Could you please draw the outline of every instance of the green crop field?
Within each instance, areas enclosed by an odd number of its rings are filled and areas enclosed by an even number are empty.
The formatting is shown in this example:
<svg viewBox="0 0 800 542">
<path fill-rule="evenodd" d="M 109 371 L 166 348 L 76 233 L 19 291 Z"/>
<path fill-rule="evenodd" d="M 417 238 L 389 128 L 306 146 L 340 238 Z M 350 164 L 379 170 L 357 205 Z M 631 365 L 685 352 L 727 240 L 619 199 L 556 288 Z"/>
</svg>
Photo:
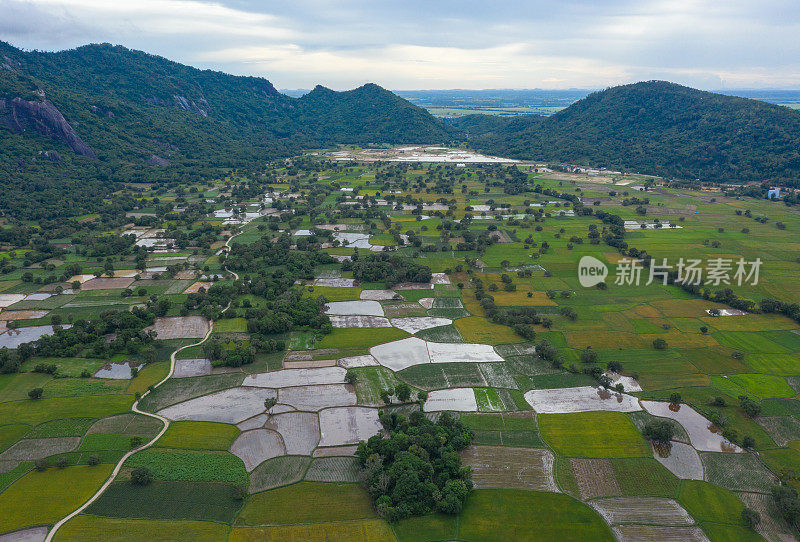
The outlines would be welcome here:
<svg viewBox="0 0 800 542">
<path fill-rule="evenodd" d="M 20 478 L 0 494 L 0 507 L 3 511 L 2 527 L 4 531 L 16 530 L 27 526 L 52 523 L 65 516 L 84 502 L 99 488 L 113 470 L 111 465 L 99 465 L 94 467 L 74 466 L 61 469 L 52 468 L 43 472 L 33 471 Z M 42 501 L 40 496 L 44 494 L 52 495 L 52 500 Z"/>
<path fill-rule="evenodd" d="M 560 454 L 573 457 L 650 457 L 651 453 L 649 446 L 630 421 L 624 414 L 615 412 L 587 412 L 583 413 L 559 414 L 543 414 L 539 416 L 539 426 L 543 439 Z"/>
<path fill-rule="evenodd" d="M 614 540 L 610 530 L 597 513 L 586 505 L 566 495 L 506 489 L 497 490 L 477 490 L 470 498 L 459 522 L 459 538 L 477 542 L 493 540 L 602 540 Z"/>
<path fill-rule="evenodd" d="M 184 421 L 171 424 L 165 433 L 157 442 L 157 446 L 164 448 L 208 450 L 228 450 L 239 432 L 233 425 L 209 422 L 200 422 Z"/>
<path fill-rule="evenodd" d="M 302 482 L 296 484 L 256 494 L 250 497 L 238 518 L 239 522 L 248 525 L 272 524 L 281 525 L 362 519 L 376 517 L 368 495 L 359 484 L 339 484 L 319 482 Z"/>
<path fill-rule="evenodd" d="M 68 522 L 54 539 L 58 541 L 79 540 L 90 542 L 102 542 L 110 540 L 131 541 L 145 539 L 155 542 L 181 541 L 186 542 L 208 542 L 223 539 L 227 536 L 229 528 L 224 525 L 208 521 L 145 520 L 141 519 L 133 521 L 115 518 L 99 517 L 84 515 L 79 515 Z"/>
<path fill-rule="evenodd" d="M 115 214 L 92 208 L 57 228 L 33 216 L 0 215 L 0 536 L 20 527 L 55 524 L 87 500 L 119 464 L 119 474 L 87 509 L 58 530 L 54 540 L 405 541 L 605 540 L 667 537 L 666 530 L 641 519 L 606 522 L 592 506 L 648 507 L 663 515 L 676 499 L 710 540 L 751 540 L 759 535 L 741 520 L 745 502 L 763 515 L 758 530 L 769 541 L 800 536 L 777 512 L 771 491 L 779 482 L 800 490 L 800 317 L 796 316 L 800 214 L 794 205 L 762 199 L 761 185 L 689 187 L 658 177 L 601 172 L 590 176 L 525 162 L 511 164 L 386 162 L 399 151 L 386 145 L 369 149 L 346 147 L 352 162 L 321 148 L 314 154 L 168 182 L 112 183 Z M 707 282 L 699 290 L 650 279 L 645 267 L 638 285 L 618 280 L 626 258 L 676 265 L 680 259 L 762 261 L 759 283 Z M 642 400 L 681 402 L 705 418 L 690 428 L 672 420 L 672 444 L 654 447 L 645 437 L 660 419 L 635 406 Z M 584 256 L 595 257 L 609 269 L 604 284 L 583 287 L 578 266 Z M 709 452 L 723 437 L 748 450 L 738 453 Z M 536 408 L 539 393 L 575 397 Z M 327 279 L 353 279 L 355 287 L 315 286 Z M 154 251 L 135 244 L 131 231 L 158 244 Z M 329 317 L 331 301 L 352 318 Z M 226 217 L 240 208 L 248 211 L 241 224 Z M 472 477 L 474 488 L 451 481 L 454 475 Z M 362 327 L 379 314 L 387 327 Z M 448 439 L 458 453 L 438 449 Z M 642 223 L 680 226 L 639 228 Z M 601 389 L 621 383 L 623 392 Z M 144 168 L 143 180 L 159 170 Z M 743 307 L 746 314 L 720 312 Z"/>
</svg>

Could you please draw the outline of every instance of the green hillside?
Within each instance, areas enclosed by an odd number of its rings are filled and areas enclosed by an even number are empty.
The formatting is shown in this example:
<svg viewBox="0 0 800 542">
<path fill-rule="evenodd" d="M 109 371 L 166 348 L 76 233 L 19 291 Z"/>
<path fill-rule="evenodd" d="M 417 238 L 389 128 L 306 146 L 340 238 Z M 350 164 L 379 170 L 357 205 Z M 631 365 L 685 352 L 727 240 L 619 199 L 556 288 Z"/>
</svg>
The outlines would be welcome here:
<svg viewBox="0 0 800 542">
<path fill-rule="evenodd" d="M 454 125 L 465 132 L 473 145 L 482 151 L 512 157 L 604 166 L 667 176 L 723 182 L 768 181 L 796 182 L 800 172 L 800 112 L 759 101 L 701 91 L 662 81 L 651 81 L 616 87 L 592 94 L 551 117 L 529 116 L 506 118 L 482 115 L 467 116 L 453 121 Z"/>
</svg>

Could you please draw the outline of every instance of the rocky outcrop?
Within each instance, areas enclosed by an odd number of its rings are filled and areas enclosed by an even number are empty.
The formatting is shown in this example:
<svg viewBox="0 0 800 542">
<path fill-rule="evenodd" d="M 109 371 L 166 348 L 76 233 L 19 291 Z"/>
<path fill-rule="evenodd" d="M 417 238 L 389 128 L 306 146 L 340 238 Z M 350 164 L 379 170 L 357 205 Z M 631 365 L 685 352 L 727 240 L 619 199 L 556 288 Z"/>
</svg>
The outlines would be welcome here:
<svg viewBox="0 0 800 542">
<path fill-rule="evenodd" d="M 194 101 L 190 101 L 186 98 L 182 96 L 176 95 L 172 98 L 174 98 L 176 104 L 180 109 L 194 113 L 206 117 L 208 116 L 206 111 L 198 106 Z M 202 98 L 199 102 L 206 107 L 208 107 L 208 103 Z"/>
<path fill-rule="evenodd" d="M 10 100 L 0 99 L 0 124 L 13 131 L 21 133 L 32 131 L 55 138 L 63 142 L 78 155 L 96 159 L 95 153 L 83 141 L 54 105 L 46 101 L 27 101 L 20 98 L 15 98 Z"/>
<path fill-rule="evenodd" d="M 154 154 L 150 158 L 145 161 L 146 164 L 150 166 L 166 166 L 171 165 L 169 161 Z"/>
</svg>

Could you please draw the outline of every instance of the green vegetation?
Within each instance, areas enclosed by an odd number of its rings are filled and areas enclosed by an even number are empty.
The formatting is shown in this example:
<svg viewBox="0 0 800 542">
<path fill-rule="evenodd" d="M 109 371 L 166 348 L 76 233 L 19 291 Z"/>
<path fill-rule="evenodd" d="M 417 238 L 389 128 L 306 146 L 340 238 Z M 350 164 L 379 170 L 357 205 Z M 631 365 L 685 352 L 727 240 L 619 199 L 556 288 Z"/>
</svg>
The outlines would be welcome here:
<svg viewBox="0 0 800 542">
<path fill-rule="evenodd" d="M 608 526 L 594 510 L 567 495 L 507 489 L 488 489 L 474 491 L 465 508 L 459 523 L 459 538 L 478 542 L 502 539 L 515 540 L 613 540 L 614 538 Z"/>
<path fill-rule="evenodd" d="M 376 517 L 368 494 L 359 484 L 337 484 L 313 482 L 302 482 L 296 484 L 256 494 L 250 497 L 237 520 L 246 525 L 257 525 L 268 524 L 279 525 L 303 523 L 319 523 Z"/>
<path fill-rule="evenodd" d="M 209 482 L 225 482 L 243 485 L 247 483 L 248 477 L 243 463 L 239 458 L 226 452 L 212 452 L 182 451 L 159 449 L 148 449 L 135 454 L 126 461 L 125 465 L 131 467 L 146 467 L 152 471 L 155 478 L 159 480 L 170 481 Z"/>
<path fill-rule="evenodd" d="M 165 433 L 155 445 L 164 448 L 210 450 L 228 450 L 239 432 L 237 428 L 228 424 L 205 422 L 183 421 L 172 423 Z"/>
<path fill-rule="evenodd" d="M 543 439 L 560 454 L 572 457 L 648 457 L 652 455 L 649 446 L 626 416 L 617 412 L 586 412 L 584 413 L 558 414 L 543 414 L 539 416 L 539 426 Z"/>
<path fill-rule="evenodd" d="M 128 482 L 115 482 L 87 509 L 86 514 L 115 518 L 148 519 L 152 520 L 169 519 L 204 520 L 231 524 L 242 503 L 235 498 L 235 486 L 230 484 L 185 482 L 161 482 L 155 481 L 146 485 L 135 485 Z"/>
<path fill-rule="evenodd" d="M 463 468 L 458 452 L 469 445 L 473 435 L 469 429 L 448 413 L 443 413 L 435 423 L 431 421 L 420 411 L 415 411 L 407 418 L 396 413 L 381 416 L 381 421 L 391 435 L 387 439 L 379 434 L 359 443 L 357 454 L 369 492 L 374 499 L 379 514 L 391 522 L 414 516 L 425 515 L 435 511 L 453 515 L 460 513 L 472 487 L 469 469 Z"/>
<path fill-rule="evenodd" d="M 86 501 L 100 486 L 111 473 L 112 465 L 99 465 L 94 467 L 74 466 L 61 469 L 49 469 L 41 471 L 33 470 L 15 482 L 0 494 L 0 507 L 3 511 L 3 520 L 2 527 L 4 531 L 20 529 L 27 526 L 53 523 L 65 516 Z M 53 500 L 42 501 L 41 495 L 49 495 Z"/>
<path fill-rule="evenodd" d="M 57 535 L 56 540 L 80 540 L 88 542 L 104 542 L 108 540 L 128 540 L 145 539 L 155 542 L 170 542 L 174 541 L 187 542 L 211 542 L 226 538 L 229 527 L 221 524 L 212 522 L 169 520 L 142 520 L 130 521 L 122 519 L 79 515 L 67 523 Z"/>
<path fill-rule="evenodd" d="M 723 178 L 739 181 L 760 181 L 765 177 L 790 180 L 790 159 L 780 145 L 783 140 L 798 140 L 800 132 L 800 115 L 788 109 L 758 101 L 705 92 L 662 81 L 651 81 L 616 87 L 594 93 L 552 116 L 501 117 L 480 115 L 462 117 L 455 122 L 456 127 L 470 130 L 472 144 L 486 152 L 518 158 L 542 159 L 591 164 L 611 163 L 623 168 L 655 174 L 688 178 Z M 699 145 L 724 151 L 725 159 L 717 162 L 704 159 Z M 648 114 L 630 123 L 622 112 L 646 107 Z M 766 126 L 781 125 L 781 135 L 767 138 L 762 137 Z M 736 147 L 723 149 L 730 136 L 735 133 L 738 137 Z M 678 137 L 683 141 L 679 149 L 674 146 Z"/>
</svg>

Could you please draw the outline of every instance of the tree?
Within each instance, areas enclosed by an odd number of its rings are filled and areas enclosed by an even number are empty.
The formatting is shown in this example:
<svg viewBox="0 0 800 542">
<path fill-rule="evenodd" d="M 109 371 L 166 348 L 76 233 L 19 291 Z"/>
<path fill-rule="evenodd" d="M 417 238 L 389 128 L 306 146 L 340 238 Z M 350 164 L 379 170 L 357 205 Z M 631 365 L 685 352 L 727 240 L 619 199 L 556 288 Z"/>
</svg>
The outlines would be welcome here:
<svg viewBox="0 0 800 542">
<path fill-rule="evenodd" d="M 55 465 L 57 468 L 61 469 L 65 468 L 70 465 L 68 457 L 62 456 L 56 460 Z"/>
<path fill-rule="evenodd" d="M 680 404 L 680 403 L 682 399 L 681 394 L 677 392 L 672 392 L 669 397 L 669 401 L 670 403 L 675 405 Z"/>
<path fill-rule="evenodd" d="M 753 529 L 760 523 L 760 516 L 758 512 L 747 507 L 742 509 L 741 516 L 744 523 L 748 528 Z"/>
<path fill-rule="evenodd" d="M 380 395 L 382 400 L 386 405 L 391 404 L 391 399 L 392 393 L 388 390 L 382 390 Z"/>
<path fill-rule="evenodd" d="M 34 464 L 37 471 L 44 471 L 48 469 L 50 465 L 47 459 L 42 458 L 35 460 Z"/>
<path fill-rule="evenodd" d="M 580 354 L 580 358 L 583 363 L 596 363 L 598 356 L 597 352 L 592 349 L 591 346 L 587 346 Z"/>
<path fill-rule="evenodd" d="M 275 397 L 271 397 L 264 400 L 264 406 L 268 414 L 269 414 L 271 410 L 277 403 L 277 398 Z"/>
<path fill-rule="evenodd" d="M 142 437 L 138 436 L 134 436 L 130 438 L 130 448 L 133 449 L 140 447 L 143 443 L 143 441 Z"/>
<path fill-rule="evenodd" d="M 28 392 L 28 394 L 29 398 L 33 400 L 37 400 L 41 398 L 43 394 L 43 389 L 40 387 L 32 389 Z"/>
<path fill-rule="evenodd" d="M 656 338 L 652 343 L 654 348 L 658 350 L 663 350 L 667 348 L 667 343 L 664 339 L 660 338 Z"/>
<path fill-rule="evenodd" d="M 739 396 L 740 405 L 743 410 L 749 417 L 754 418 L 760 415 L 761 411 L 761 405 L 753 400 L 746 396 L 742 395 L 743 396 Z"/>
<path fill-rule="evenodd" d="M 427 400 L 428 398 L 428 392 L 423 390 L 422 390 L 417 393 L 417 398 L 421 408 Z"/>
<path fill-rule="evenodd" d="M 360 442 L 356 453 L 365 485 L 375 502 L 375 507 L 379 514 L 387 520 L 393 522 L 413 516 L 425 515 L 435 511 L 450 514 L 459 514 L 472 488 L 471 470 L 462 466 L 461 458 L 458 452 L 470 444 L 472 437 L 471 430 L 450 414 L 444 412 L 436 422 L 431 421 L 420 411 L 414 411 L 407 417 L 396 412 L 379 414 L 381 421 L 389 436 L 379 433 L 368 440 Z"/>
<path fill-rule="evenodd" d="M 773 487 L 772 494 L 775 499 L 776 505 L 780 513 L 789 524 L 796 525 L 800 516 L 800 500 L 797 491 L 792 487 L 785 485 Z"/>
<path fill-rule="evenodd" d="M 707 326 L 702 326 L 701 325 L 700 330 L 702 334 L 707 334 L 709 330 Z"/>
<path fill-rule="evenodd" d="M 93 454 L 88 458 L 87 463 L 90 466 L 96 466 L 100 464 L 101 460 L 100 456 L 96 454 Z"/>
<path fill-rule="evenodd" d="M 398 398 L 402 402 L 406 402 L 410 399 L 411 393 L 411 388 L 407 383 L 403 382 L 396 386 L 395 392 Z"/>
<path fill-rule="evenodd" d="M 650 440 L 662 444 L 666 444 L 670 442 L 674 435 L 674 426 L 669 420 L 653 420 L 646 424 L 643 430 L 643 435 Z"/>
<path fill-rule="evenodd" d="M 346 373 L 344 378 L 346 382 L 352 385 L 355 385 L 358 379 L 356 372 L 352 369 L 347 369 Z"/>
<path fill-rule="evenodd" d="M 153 481 L 153 476 L 150 470 L 146 467 L 136 467 L 131 473 L 131 483 L 135 485 L 144 486 L 148 485 Z"/>
</svg>

